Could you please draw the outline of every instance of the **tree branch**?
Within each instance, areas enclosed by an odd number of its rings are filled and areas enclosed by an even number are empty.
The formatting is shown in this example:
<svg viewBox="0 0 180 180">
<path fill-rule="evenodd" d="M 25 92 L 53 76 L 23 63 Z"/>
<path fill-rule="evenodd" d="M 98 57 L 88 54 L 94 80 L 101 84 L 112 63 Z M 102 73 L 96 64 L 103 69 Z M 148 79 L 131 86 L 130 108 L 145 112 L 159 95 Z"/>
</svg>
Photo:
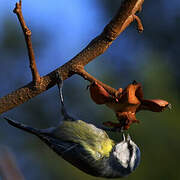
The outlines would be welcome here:
<svg viewBox="0 0 180 180">
<path fill-rule="evenodd" d="M 22 1 L 20 0 L 18 4 L 17 2 L 16 5 L 13 11 L 17 16 L 21 25 L 24 35 L 28 51 L 29 60 L 30 64 L 30 67 L 32 75 L 33 81 L 35 84 L 36 86 L 40 81 L 40 76 L 38 72 L 35 60 L 35 57 L 32 45 L 31 36 L 31 32 L 27 26 L 26 25 L 25 21 L 23 17 L 22 10 Z"/>
<path fill-rule="evenodd" d="M 69 61 L 62 66 L 58 68 L 52 72 L 42 77 L 41 78 L 41 82 L 37 89 L 33 82 L 30 83 L 11 93 L 5 96 L 0 99 L 0 114 L 9 110 L 27 101 L 41 93 L 47 90 L 56 84 L 56 79 L 55 73 L 59 70 L 61 74 L 63 79 L 64 80 L 68 78 L 75 74 L 80 74 L 83 78 L 92 82 L 96 81 L 104 87 L 109 93 L 113 94 L 117 93 L 115 89 L 102 83 L 92 76 L 87 73 L 84 69 L 84 66 L 94 59 L 98 56 L 105 52 L 115 39 L 128 27 L 131 22 L 135 19 L 134 16 L 136 12 L 141 10 L 141 7 L 144 1 L 145 0 L 124 0 L 120 8 L 114 18 L 110 22 L 104 29 L 102 33 L 90 42 L 82 51 Z"/>
</svg>

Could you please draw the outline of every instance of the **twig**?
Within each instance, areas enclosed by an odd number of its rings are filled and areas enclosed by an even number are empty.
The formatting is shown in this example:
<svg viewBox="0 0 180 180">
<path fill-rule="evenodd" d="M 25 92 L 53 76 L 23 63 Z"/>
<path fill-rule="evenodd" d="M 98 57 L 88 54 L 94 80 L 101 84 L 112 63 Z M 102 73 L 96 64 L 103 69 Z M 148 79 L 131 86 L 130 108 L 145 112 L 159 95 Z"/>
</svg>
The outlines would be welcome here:
<svg viewBox="0 0 180 180">
<path fill-rule="evenodd" d="M 76 74 L 78 74 L 84 78 L 86 80 L 90 81 L 91 82 L 95 82 L 95 81 L 106 89 L 108 93 L 110 93 L 112 95 L 116 96 L 116 94 L 117 90 L 105 84 L 98 80 L 83 69 L 79 69 L 78 73 Z"/>
<path fill-rule="evenodd" d="M 137 23 L 137 28 L 140 33 L 144 30 L 141 20 L 138 16 L 134 14 L 133 17 L 135 19 Z"/>
<path fill-rule="evenodd" d="M 9 110 L 29 100 L 34 97 L 50 88 L 56 84 L 56 77 L 55 75 L 57 71 L 60 71 L 63 79 L 64 80 L 70 77 L 75 74 L 79 74 L 80 75 L 91 82 L 96 80 L 110 93 L 115 93 L 115 89 L 102 83 L 92 76 L 85 72 L 84 67 L 87 64 L 98 56 L 105 52 L 112 43 L 126 28 L 135 18 L 134 17 L 135 13 L 141 9 L 142 4 L 145 0 L 125 0 L 122 4 L 116 15 L 104 29 L 102 33 L 90 42 L 85 49 L 84 49 L 77 55 L 69 61 L 62 66 L 58 68 L 52 72 L 41 78 L 41 82 L 37 89 L 32 82 L 9 94 L 5 96 L 0 99 L 0 114 Z M 19 21 L 22 22 L 24 21 Z"/>
<path fill-rule="evenodd" d="M 25 21 L 23 17 L 22 10 L 22 1 L 20 0 L 18 4 L 17 2 L 13 12 L 17 15 L 18 18 L 21 25 L 21 27 L 23 31 L 26 43 L 27 46 L 29 59 L 31 72 L 32 74 L 33 81 L 35 84 L 36 86 L 40 81 L 40 76 L 38 72 L 35 60 L 35 57 L 32 45 L 31 36 L 31 32 L 27 26 L 26 25 Z"/>
<path fill-rule="evenodd" d="M 107 24 L 102 33 L 90 42 L 87 47 L 83 50 L 69 62 L 74 64 L 83 66 L 84 67 L 86 65 L 95 58 L 104 53 L 107 49 L 118 36 L 135 20 L 134 16 L 137 11 L 141 10 L 143 1 L 145 0 L 124 0 L 120 8 L 115 16 L 110 22 L 111 23 Z"/>
</svg>

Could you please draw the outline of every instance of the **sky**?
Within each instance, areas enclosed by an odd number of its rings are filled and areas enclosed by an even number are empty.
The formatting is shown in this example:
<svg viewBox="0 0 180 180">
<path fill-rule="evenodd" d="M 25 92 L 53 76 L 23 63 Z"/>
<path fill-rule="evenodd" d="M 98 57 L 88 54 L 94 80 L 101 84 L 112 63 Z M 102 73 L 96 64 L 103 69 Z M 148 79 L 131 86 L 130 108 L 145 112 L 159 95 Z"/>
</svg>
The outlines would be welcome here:
<svg viewBox="0 0 180 180">
<path fill-rule="evenodd" d="M 49 36 L 48 41 L 48 51 L 44 52 L 42 57 L 43 61 L 41 68 L 43 68 L 45 72 L 49 72 L 50 68 L 53 69 L 57 66 L 61 65 L 66 61 L 76 55 L 81 49 L 85 47 L 92 37 L 94 37 L 101 32 L 102 28 L 106 22 L 105 15 L 102 7 L 98 6 L 95 0 L 87 1 L 80 0 L 72 1 L 60 0 L 62 1 L 56 1 L 54 0 L 50 2 L 46 0 L 43 1 L 39 0 L 34 3 L 30 0 L 25 0 L 27 1 L 22 1 L 23 5 L 22 4 L 23 14 L 26 22 L 28 26 L 32 32 L 32 38 L 33 40 L 34 33 L 38 32 L 37 36 L 41 36 L 41 31 L 48 32 Z M 15 1 L 8 1 L 0 0 L 5 2 L 2 3 L 0 14 L 0 19 L 6 16 L 13 19 L 17 23 L 18 23 L 17 19 L 14 13 L 12 13 L 14 6 Z M 58 54 L 59 58 L 53 56 L 54 54 Z M 58 61 L 59 63 L 54 64 L 54 61 Z M 52 60 L 48 60 L 51 55 Z M 69 7 L 69 2 L 71 4 Z M 0 22 L 3 23 L 3 21 Z"/>
</svg>

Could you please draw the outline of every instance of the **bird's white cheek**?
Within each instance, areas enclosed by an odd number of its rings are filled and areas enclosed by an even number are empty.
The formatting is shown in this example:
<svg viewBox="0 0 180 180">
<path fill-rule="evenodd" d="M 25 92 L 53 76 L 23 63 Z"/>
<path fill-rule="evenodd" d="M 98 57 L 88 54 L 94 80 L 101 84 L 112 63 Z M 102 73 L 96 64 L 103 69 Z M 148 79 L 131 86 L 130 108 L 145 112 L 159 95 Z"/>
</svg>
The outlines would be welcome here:
<svg viewBox="0 0 180 180">
<path fill-rule="evenodd" d="M 122 148 L 117 148 L 115 152 L 114 151 L 114 156 L 117 157 L 118 160 L 123 167 L 126 168 L 128 167 L 129 159 L 129 155 L 130 155 L 128 150 L 127 149 L 126 145 L 122 146 L 120 147 Z"/>
</svg>

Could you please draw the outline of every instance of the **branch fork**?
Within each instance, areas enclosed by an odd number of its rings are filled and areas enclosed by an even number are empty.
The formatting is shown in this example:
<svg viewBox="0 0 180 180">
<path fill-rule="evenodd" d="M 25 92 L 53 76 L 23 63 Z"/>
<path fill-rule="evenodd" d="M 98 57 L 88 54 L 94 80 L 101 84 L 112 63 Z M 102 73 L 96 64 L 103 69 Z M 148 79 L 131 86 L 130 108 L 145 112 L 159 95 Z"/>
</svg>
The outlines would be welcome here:
<svg viewBox="0 0 180 180">
<path fill-rule="evenodd" d="M 5 112 L 27 101 L 43 92 L 47 90 L 55 85 L 57 80 L 56 77 L 56 72 L 60 72 L 64 81 L 73 75 L 77 74 L 81 76 L 86 80 L 93 82 L 98 82 L 106 91 L 114 96 L 119 92 L 115 89 L 103 83 L 85 71 L 84 67 L 90 62 L 97 57 L 105 52 L 115 39 L 135 20 L 137 21 L 138 25 L 138 30 L 140 31 L 144 30 L 140 19 L 137 17 L 136 12 L 141 10 L 144 0 L 124 0 L 121 5 L 116 15 L 112 19 L 106 26 L 100 35 L 95 38 L 79 53 L 77 55 L 62 66 L 42 77 L 40 77 L 36 64 L 35 57 L 32 45 L 31 36 L 31 32 L 26 25 L 22 12 L 22 1 L 17 2 L 15 7 L 14 12 L 17 16 L 21 25 L 25 39 L 27 48 L 28 50 L 29 62 L 32 75 L 32 81 L 26 85 L 5 96 L 0 99 L 0 114 Z"/>
</svg>

